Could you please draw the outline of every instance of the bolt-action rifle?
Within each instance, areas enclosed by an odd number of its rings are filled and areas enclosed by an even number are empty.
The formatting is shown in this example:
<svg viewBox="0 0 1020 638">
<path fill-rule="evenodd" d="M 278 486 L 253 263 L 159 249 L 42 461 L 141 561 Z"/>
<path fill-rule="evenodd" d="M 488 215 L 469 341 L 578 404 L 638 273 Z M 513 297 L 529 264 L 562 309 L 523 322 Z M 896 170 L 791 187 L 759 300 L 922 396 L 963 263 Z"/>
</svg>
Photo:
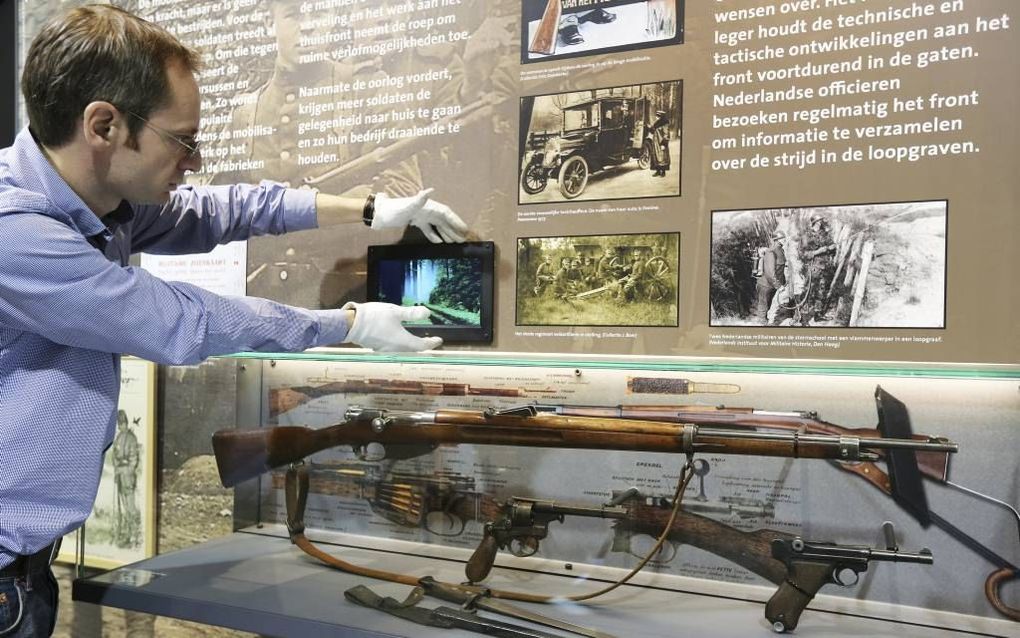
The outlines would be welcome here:
<svg viewBox="0 0 1020 638">
<path fill-rule="evenodd" d="M 824 421 L 814 411 L 774 411 L 743 407 L 692 405 L 622 405 L 614 406 L 536 405 L 536 411 L 569 416 L 611 417 L 693 424 L 700 426 L 801 431 L 811 434 L 878 438 L 890 436 L 924 441 L 932 438 L 922 434 L 913 434 L 903 422 L 907 417 L 901 403 L 886 391 L 876 388 L 876 401 L 879 413 L 879 422 L 876 428 L 851 428 Z M 897 468 L 909 462 L 899 457 L 913 456 L 922 475 L 943 483 L 947 479 L 949 456 L 945 450 L 876 449 L 877 460 L 852 462 L 848 459 L 834 459 L 842 469 L 856 474 L 891 496 L 926 527 L 930 523 L 923 492 L 906 480 L 906 472 L 896 473 L 891 464 L 888 473 L 876 465 L 875 461 L 893 462 Z"/>
<path fill-rule="evenodd" d="M 539 412 L 533 405 L 501 411 L 438 410 L 433 412 L 417 412 L 353 408 L 346 412 L 344 422 L 320 429 L 297 426 L 283 426 L 244 430 L 223 430 L 213 434 L 213 445 L 222 484 L 229 487 L 283 465 L 296 462 L 319 451 L 348 444 L 361 454 L 372 444 L 384 445 L 388 457 L 399 458 L 401 451 L 418 456 L 426 449 L 443 444 L 469 444 L 578 449 L 592 449 L 692 454 L 708 453 L 867 461 L 878 460 L 880 450 L 903 449 L 919 451 L 956 452 L 959 446 L 943 438 L 932 437 L 922 440 L 805 434 L 798 432 L 762 432 L 734 429 L 706 428 L 693 425 L 631 419 L 566 416 Z"/>
</svg>

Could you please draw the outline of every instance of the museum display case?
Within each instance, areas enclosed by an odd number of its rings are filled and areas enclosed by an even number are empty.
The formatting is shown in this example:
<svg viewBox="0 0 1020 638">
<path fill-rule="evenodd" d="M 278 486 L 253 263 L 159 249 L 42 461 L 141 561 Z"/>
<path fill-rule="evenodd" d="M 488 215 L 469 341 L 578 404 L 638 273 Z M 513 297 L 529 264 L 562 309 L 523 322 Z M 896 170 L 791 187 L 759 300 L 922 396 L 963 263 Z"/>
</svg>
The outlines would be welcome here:
<svg viewBox="0 0 1020 638">
<path fill-rule="evenodd" d="M 1016 367 L 577 356 L 533 356 L 461 351 L 399 357 L 325 350 L 299 355 L 237 358 L 237 426 L 263 431 L 294 425 L 322 429 L 355 417 L 354 410 L 426 413 L 445 410 L 507 413 L 526 406 L 622 408 L 630 416 L 647 407 L 660 423 L 697 422 L 705 433 L 715 428 L 800 436 L 804 455 L 812 434 L 847 439 L 907 439 L 953 443 L 958 452 L 918 452 L 913 468 L 881 462 L 729 454 L 710 444 L 693 452 L 693 471 L 671 533 L 649 562 L 622 590 L 584 604 L 527 607 L 617 635 L 665 635 L 680 627 L 715 623 L 700 607 L 729 604 L 747 626 L 727 625 L 737 635 L 772 632 L 763 607 L 790 572 L 771 542 L 822 543 L 840 551 L 871 550 L 854 585 L 849 564 L 840 564 L 836 577 L 849 586 L 825 583 L 799 620 L 799 635 L 844 635 L 852 626 L 876 635 L 937 635 L 941 630 L 1005 636 L 1016 632 L 1014 567 L 1020 551 L 1016 496 L 1017 389 L 1020 372 Z M 621 578 L 652 549 L 669 516 L 686 454 L 630 451 L 626 441 L 609 450 L 577 449 L 543 441 L 538 447 L 482 444 L 394 445 L 389 459 L 383 449 L 331 445 L 303 459 L 309 485 L 304 535 L 328 553 L 353 564 L 393 573 L 462 583 L 466 565 L 494 526 L 515 536 L 498 551 L 484 586 L 563 597 L 596 590 Z M 254 630 L 271 608 L 279 623 L 300 634 L 318 622 L 359 631 L 420 635 L 421 628 L 369 615 L 338 599 L 344 589 L 363 584 L 400 599 L 410 588 L 339 571 L 306 554 L 288 540 L 285 464 L 235 487 L 235 537 L 145 561 L 75 585 L 76 598 Z M 200 578 L 202 604 L 179 588 L 196 586 Z M 564 508 L 542 517 L 542 504 Z"/>
</svg>

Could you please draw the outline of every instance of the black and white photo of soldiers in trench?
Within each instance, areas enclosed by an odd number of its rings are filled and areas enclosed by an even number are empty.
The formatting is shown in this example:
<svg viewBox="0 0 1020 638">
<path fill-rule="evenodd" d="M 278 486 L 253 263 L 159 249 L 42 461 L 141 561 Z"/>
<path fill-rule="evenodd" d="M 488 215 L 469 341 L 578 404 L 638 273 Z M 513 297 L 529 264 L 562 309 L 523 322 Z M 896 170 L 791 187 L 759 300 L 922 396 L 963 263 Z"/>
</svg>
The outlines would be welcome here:
<svg viewBox="0 0 1020 638">
<path fill-rule="evenodd" d="M 944 328 L 945 320 L 947 201 L 935 201 L 746 210 L 713 212 L 710 299 L 710 326 L 900 328 Z"/>
<path fill-rule="evenodd" d="M 660 234 L 518 238 L 517 325 L 674 326 L 678 325 L 678 289 L 679 233 Z"/>
</svg>

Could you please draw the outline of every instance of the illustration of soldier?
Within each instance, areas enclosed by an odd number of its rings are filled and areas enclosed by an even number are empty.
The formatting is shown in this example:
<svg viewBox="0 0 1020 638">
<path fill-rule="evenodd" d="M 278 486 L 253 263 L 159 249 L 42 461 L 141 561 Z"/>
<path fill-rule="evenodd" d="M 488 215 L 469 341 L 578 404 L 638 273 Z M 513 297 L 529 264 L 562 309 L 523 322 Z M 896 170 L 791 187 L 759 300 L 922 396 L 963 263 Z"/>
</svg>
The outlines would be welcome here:
<svg viewBox="0 0 1020 638">
<path fill-rule="evenodd" d="M 665 177 L 666 173 L 670 168 L 669 131 L 669 121 L 667 113 L 659 109 L 656 113 L 656 119 L 649 128 L 648 135 L 651 142 L 651 154 L 649 167 L 653 172 L 654 177 Z"/>
<path fill-rule="evenodd" d="M 555 275 L 553 285 L 554 295 L 558 298 L 565 299 L 576 293 L 576 280 L 571 258 L 565 256 L 560 259 L 560 266 Z"/>
<path fill-rule="evenodd" d="M 775 231 L 772 237 L 772 242 L 768 248 L 761 256 L 760 263 L 755 270 L 756 282 L 756 295 L 755 320 L 760 325 L 770 325 L 775 320 L 776 312 L 777 293 L 781 288 L 785 290 L 787 280 L 785 271 L 786 267 L 786 257 L 784 246 L 786 235 L 783 231 Z"/>
<path fill-rule="evenodd" d="M 827 219 L 818 213 L 810 215 L 810 228 L 802 248 L 804 257 L 808 291 L 801 312 L 802 322 L 805 326 L 810 321 L 822 322 L 826 320 L 830 299 L 828 291 L 836 269 L 834 257 L 837 248 Z"/>
<path fill-rule="evenodd" d="M 508 110 L 498 108 L 499 104 L 518 94 L 516 60 L 510 55 L 514 44 L 515 10 L 506 3 L 463 3 L 445 9 L 453 22 L 472 35 L 456 42 L 444 41 L 415 47 L 372 60 L 384 77 L 400 79 L 428 70 L 443 69 L 444 78 L 429 84 L 429 101 L 421 105 L 431 107 L 430 125 L 456 125 L 459 130 L 441 135 L 409 137 L 368 147 L 347 163 L 311 174 L 304 182 L 316 188 L 327 181 L 351 174 L 366 175 L 376 168 L 403 161 L 402 175 L 385 174 L 375 185 L 390 194 L 393 188 L 410 182 L 408 177 L 435 188 L 447 205 L 470 216 L 466 219 L 474 232 L 480 236 L 491 235 L 493 214 L 504 209 L 516 192 L 503 190 L 481 175 L 500 175 L 516 171 L 513 157 L 505 153 L 483 153 L 486 143 L 512 136 L 516 121 Z"/>
<path fill-rule="evenodd" d="M 586 289 L 592 289 L 598 287 L 599 283 L 596 274 L 597 265 L 594 257 L 590 256 L 584 257 L 584 263 L 582 267 L 583 284 Z"/>
<path fill-rule="evenodd" d="M 532 292 L 537 296 L 541 294 L 555 279 L 551 257 L 546 254 L 536 270 L 535 275 L 535 284 Z"/>
<path fill-rule="evenodd" d="M 516 55 L 511 55 L 515 46 L 516 12 L 511 3 L 492 3 L 474 2 L 447 8 L 460 27 L 472 31 L 471 36 L 458 42 L 445 42 L 416 47 L 399 57 L 391 56 L 389 75 L 419 73 L 424 69 L 449 69 L 449 79 L 433 85 L 431 104 L 438 109 L 454 107 L 461 111 L 450 118 L 457 121 L 458 133 L 426 138 L 416 144 L 414 159 L 426 183 L 443 193 L 445 202 L 457 211 L 470 211 L 478 217 L 468 221 L 474 231 L 481 235 L 492 234 L 494 215 L 500 214 L 516 198 L 516 190 L 501 189 L 497 181 L 482 176 L 516 174 L 516 154 L 483 152 L 485 145 L 491 141 L 504 140 L 514 135 L 517 122 L 512 110 L 499 108 L 499 104 L 519 95 Z"/>
<path fill-rule="evenodd" d="M 620 258 L 618 257 L 612 247 L 606 247 L 602 256 L 599 260 L 596 269 L 596 276 L 601 285 L 609 285 L 618 279 L 621 273 L 622 265 Z"/>
<path fill-rule="evenodd" d="M 645 272 L 645 263 L 640 253 L 636 252 L 631 258 L 630 270 L 628 275 L 618 293 L 617 299 L 623 302 L 637 301 L 642 297 L 643 291 L 643 279 Z"/>
<path fill-rule="evenodd" d="M 240 104 L 231 113 L 229 128 L 233 148 L 246 147 L 242 157 L 228 156 L 248 162 L 242 170 L 222 171 L 206 177 L 214 182 L 256 182 L 267 178 L 295 188 L 303 187 L 310 176 L 349 164 L 370 150 L 368 143 L 350 143 L 347 135 L 358 126 L 337 123 L 344 118 L 363 123 L 384 116 L 391 108 L 385 105 L 347 109 L 336 106 L 344 101 L 358 99 L 356 93 L 334 94 L 334 87 L 361 81 L 368 83 L 386 78 L 378 58 L 368 57 L 338 61 L 330 58 L 301 59 L 310 50 L 301 44 L 302 34 L 300 4 L 283 0 L 264 0 L 261 5 L 276 44 L 276 55 L 268 75 L 252 92 L 237 97 Z M 308 308 L 337 307 L 342 299 L 364 297 L 363 250 L 345 247 L 371 243 L 367 241 L 340 242 L 332 233 L 321 233 L 314 237 L 262 236 L 248 241 L 248 293 Z M 340 171 L 316 182 L 314 189 L 348 198 L 364 198 L 374 192 L 384 192 L 393 197 L 413 196 L 423 187 L 418 165 L 403 157 L 375 164 L 362 171 Z M 325 91 L 319 99 L 301 98 L 302 89 Z M 315 140 L 315 148 L 299 150 L 298 143 Z M 345 231 L 357 234 L 370 232 L 352 228 Z M 321 113 L 307 110 L 312 108 L 326 109 Z M 248 64 L 259 64 L 260 60 L 249 60 Z"/>
<path fill-rule="evenodd" d="M 113 535 L 115 546 L 123 548 L 135 547 L 140 543 L 141 517 L 136 503 L 137 483 L 141 450 L 138 440 L 130 425 L 127 413 L 119 409 L 117 417 L 117 431 L 111 449 L 116 491 L 116 517 Z M 135 426 L 141 419 L 135 418 Z"/>
</svg>

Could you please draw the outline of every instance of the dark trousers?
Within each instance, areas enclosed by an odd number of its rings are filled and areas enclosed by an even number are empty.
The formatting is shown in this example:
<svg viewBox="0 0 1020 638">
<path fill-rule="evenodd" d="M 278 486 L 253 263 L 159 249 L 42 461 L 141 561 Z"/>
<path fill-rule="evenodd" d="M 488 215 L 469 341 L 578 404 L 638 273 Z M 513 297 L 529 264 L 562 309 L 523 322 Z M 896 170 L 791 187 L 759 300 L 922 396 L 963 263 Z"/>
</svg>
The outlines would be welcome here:
<svg viewBox="0 0 1020 638">
<path fill-rule="evenodd" d="M 0 638 L 34 638 L 51 636 L 55 626 L 58 603 L 59 586 L 50 567 L 46 565 L 23 576 L 0 576 Z"/>
<path fill-rule="evenodd" d="M 759 277 L 756 286 L 756 301 L 754 313 L 756 321 L 758 325 L 768 325 L 768 320 L 767 315 L 771 305 L 772 299 L 777 289 L 771 285 L 764 277 Z"/>
</svg>

